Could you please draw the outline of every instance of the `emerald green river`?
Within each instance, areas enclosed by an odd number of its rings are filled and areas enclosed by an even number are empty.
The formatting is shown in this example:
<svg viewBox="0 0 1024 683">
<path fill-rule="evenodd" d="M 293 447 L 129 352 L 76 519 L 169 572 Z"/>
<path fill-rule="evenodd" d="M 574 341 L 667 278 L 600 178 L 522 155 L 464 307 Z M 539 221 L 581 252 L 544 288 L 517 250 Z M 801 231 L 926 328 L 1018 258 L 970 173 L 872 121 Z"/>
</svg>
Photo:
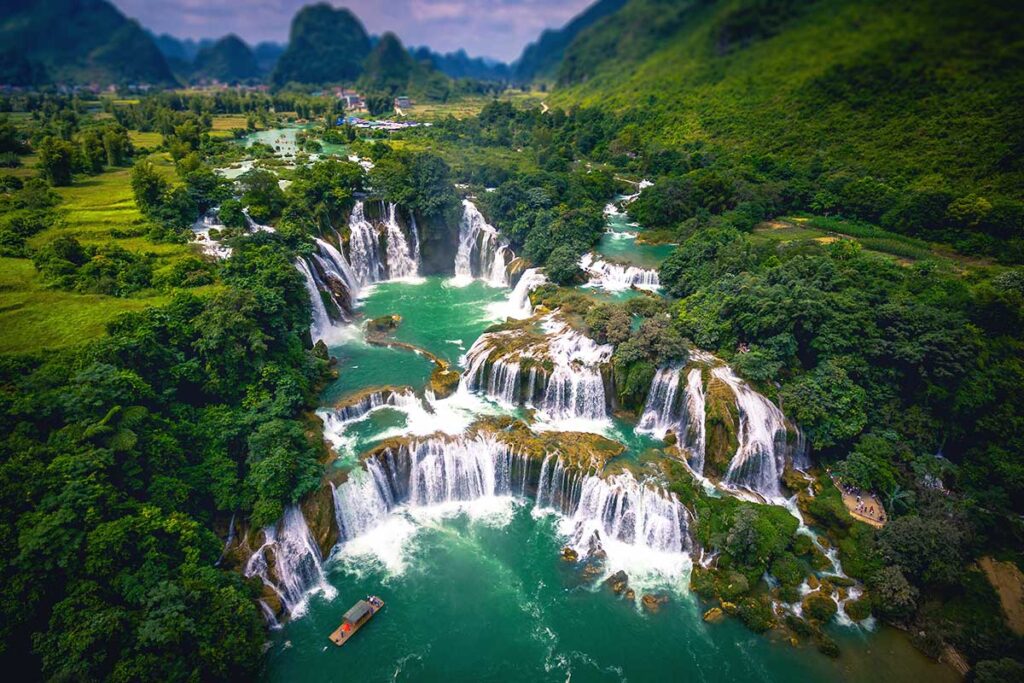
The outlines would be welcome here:
<svg viewBox="0 0 1024 683">
<path fill-rule="evenodd" d="M 799 647 L 748 631 L 735 619 L 708 624 L 701 619 L 705 606 L 687 590 L 691 559 L 635 547 L 621 557 L 636 592 L 659 591 L 671 597 L 655 614 L 584 579 L 577 568 L 559 557 L 566 533 L 561 515 L 535 510 L 533 502 L 503 496 L 431 508 L 398 507 L 379 527 L 338 547 L 323 569 L 337 595 L 312 594 L 304 614 L 271 631 L 265 678 L 274 681 L 833 681 L 953 681 L 955 674 L 919 655 L 902 635 L 890 629 L 830 626 L 843 654 L 833 661 L 806 644 Z M 403 316 L 393 338 L 419 346 L 455 364 L 479 335 L 497 319 L 508 292 L 478 282 L 459 288 L 439 276 L 416 282 L 377 283 L 365 295 L 361 310 L 365 319 L 392 313 Z M 339 379 L 325 391 L 322 403 L 328 406 L 353 391 L 380 384 L 423 386 L 433 367 L 430 361 L 407 350 L 370 346 L 355 327 L 330 349 L 338 361 Z M 348 427 L 336 466 L 352 468 L 360 450 L 390 434 L 409 430 L 411 421 L 429 421 L 415 427 L 428 434 L 445 422 L 502 409 L 485 401 L 452 400 L 445 414 L 414 418 L 387 407 Z M 351 604 L 370 593 L 384 598 L 387 607 L 341 649 L 326 639 Z M 606 433 L 628 444 L 627 458 L 640 458 L 658 442 L 632 433 L 631 424 L 616 420 Z"/>
</svg>

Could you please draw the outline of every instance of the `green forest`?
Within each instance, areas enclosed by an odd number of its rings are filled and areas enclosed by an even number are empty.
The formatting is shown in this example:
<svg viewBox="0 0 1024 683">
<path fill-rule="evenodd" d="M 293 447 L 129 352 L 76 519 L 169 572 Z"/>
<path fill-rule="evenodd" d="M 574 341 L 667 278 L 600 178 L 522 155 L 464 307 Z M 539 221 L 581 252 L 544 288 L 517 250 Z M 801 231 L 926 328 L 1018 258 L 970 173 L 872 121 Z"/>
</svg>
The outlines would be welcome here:
<svg viewBox="0 0 1024 683">
<path fill-rule="evenodd" d="M 606 384 L 616 420 L 638 422 L 660 371 L 712 353 L 799 427 L 814 465 L 802 473 L 790 462 L 780 479 L 792 508 L 708 489 L 726 478 L 747 417 L 707 386 L 708 453 L 695 477 L 673 433 L 658 445 L 658 481 L 686 508 L 691 541 L 714 561 L 694 562 L 688 585 L 707 620 L 714 609 L 756 633 L 779 633 L 834 658 L 847 647 L 830 626 L 837 614 L 894 626 L 928 657 L 952 665 L 970 681 L 1015 681 L 1024 676 L 1024 625 L 1015 621 L 988 567 L 1024 568 L 1024 36 L 1013 3 L 748 0 L 675 2 L 600 2 L 560 32 L 546 32 L 511 71 L 535 87 L 529 96 L 489 82 L 452 79 L 409 52 L 392 32 L 371 41 L 356 15 L 321 4 L 301 10 L 267 91 L 158 89 L 148 94 L 98 94 L 20 85 L 0 91 L 0 513 L 0 662 L 34 680 L 247 680 L 268 675 L 266 586 L 233 556 L 236 528 L 255 534 L 341 485 L 321 409 L 325 390 L 346 373 L 336 349 L 315 336 L 318 312 L 360 325 L 356 295 L 306 280 L 298 264 L 319 262 L 326 242 L 353 257 L 352 214 L 365 203 L 371 221 L 391 204 L 395 231 L 415 240 L 420 275 L 452 275 L 465 202 L 471 200 L 516 260 L 508 273 L 540 268 L 546 282 L 526 292 L 534 312 L 558 312 L 574 331 L 610 348 Z M 587 259 L 608 236 L 609 205 L 620 207 L 638 245 L 667 249 L 656 270 L 660 290 L 606 298 L 588 287 Z M 409 93 L 437 103 L 426 125 L 386 133 L 343 123 L 344 104 L 313 86 L 343 81 L 383 101 Z M 21 60 L 0 59 L 0 72 L 95 77 L 110 52 L 91 52 L 89 66 L 40 43 Z M 204 56 L 208 73 L 259 69 L 237 44 Z M 849 491 L 863 492 L 885 508 L 877 526 L 851 514 Z M 213 213 L 220 222 L 204 236 L 229 255 L 212 256 L 195 231 Z M 26 24 L 8 20 L 0 33 L 29 46 Z M 530 320 L 497 322 L 487 333 L 527 330 Z M 845 598 L 841 605 L 806 579 L 817 576 Z M 161 57 L 151 76 L 173 85 Z M 281 131 L 292 131 L 295 151 L 282 148 Z M 846 573 L 827 574 L 834 554 Z M 392 259 L 394 232 L 381 243 Z"/>
</svg>

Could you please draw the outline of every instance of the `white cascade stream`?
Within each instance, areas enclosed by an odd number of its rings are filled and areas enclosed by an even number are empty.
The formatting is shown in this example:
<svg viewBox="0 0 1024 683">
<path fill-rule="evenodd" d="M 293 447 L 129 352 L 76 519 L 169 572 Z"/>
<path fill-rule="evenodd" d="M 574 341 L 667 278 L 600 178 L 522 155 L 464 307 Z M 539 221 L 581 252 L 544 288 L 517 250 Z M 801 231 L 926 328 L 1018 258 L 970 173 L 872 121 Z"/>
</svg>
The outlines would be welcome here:
<svg viewBox="0 0 1024 683">
<path fill-rule="evenodd" d="M 246 577 L 257 576 L 280 597 L 283 606 L 292 617 L 303 614 L 310 594 L 322 593 L 330 599 L 336 595 L 336 591 L 327 581 L 323 571 L 321 554 L 309 531 L 308 527 L 300 509 L 295 505 L 287 507 L 281 522 L 264 528 L 265 542 L 248 560 L 244 572 Z M 273 559 L 273 573 L 269 570 L 268 551 Z"/>
<path fill-rule="evenodd" d="M 698 475 L 702 474 L 705 454 L 705 399 L 701 368 L 691 368 L 686 374 L 686 382 L 680 395 L 680 387 L 684 370 L 676 364 L 658 369 L 652 382 L 643 411 L 635 430 L 663 440 L 670 431 L 676 435 L 677 443 L 687 451 L 689 465 Z"/>
<path fill-rule="evenodd" d="M 465 199 L 463 203 L 463 213 L 459 227 L 459 244 L 454 263 L 455 281 L 460 284 L 465 284 L 475 279 L 481 279 L 496 287 L 508 286 L 509 282 L 506 267 L 515 257 L 514 253 L 502 242 L 497 230 L 489 224 L 472 201 Z"/>
<path fill-rule="evenodd" d="M 656 270 L 609 262 L 595 258 L 592 253 L 587 253 L 580 258 L 579 267 L 588 273 L 589 280 L 586 286 L 605 289 L 607 291 L 621 291 L 633 288 L 654 291 L 660 289 L 660 280 Z"/>
<path fill-rule="evenodd" d="M 780 480 L 785 466 L 787 451 L 787 426 L 785 416 L 772 402 L 752 389 L 727 366 L 720 366 L 712 369 L 712 375 L 729 386 L 735 396 L 740 417 L 737 451 L 731 460 L 724 481 L 728 486 L 754 491 L 770 501 L 781 497 Z"/>
</svg>

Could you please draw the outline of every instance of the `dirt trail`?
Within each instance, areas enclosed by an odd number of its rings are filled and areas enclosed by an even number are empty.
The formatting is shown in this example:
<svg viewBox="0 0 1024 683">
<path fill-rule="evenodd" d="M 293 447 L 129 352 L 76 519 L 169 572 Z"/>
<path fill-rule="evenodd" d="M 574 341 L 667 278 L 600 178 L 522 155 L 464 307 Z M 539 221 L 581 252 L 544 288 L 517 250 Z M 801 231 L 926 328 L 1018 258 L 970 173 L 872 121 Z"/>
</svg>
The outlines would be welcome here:
<svg viewBox="0 0 1024 683">
<path fill-rule="evenodd" d="M 1007 624 L 1012 631 L 1018 635 L 1024 635 L 1024 574 L 1014 563 L 1006 561 L 998 561 L 991 557 L 981 557 L 978 562 L 988 579 L 999 596 Z"/>
</svg>

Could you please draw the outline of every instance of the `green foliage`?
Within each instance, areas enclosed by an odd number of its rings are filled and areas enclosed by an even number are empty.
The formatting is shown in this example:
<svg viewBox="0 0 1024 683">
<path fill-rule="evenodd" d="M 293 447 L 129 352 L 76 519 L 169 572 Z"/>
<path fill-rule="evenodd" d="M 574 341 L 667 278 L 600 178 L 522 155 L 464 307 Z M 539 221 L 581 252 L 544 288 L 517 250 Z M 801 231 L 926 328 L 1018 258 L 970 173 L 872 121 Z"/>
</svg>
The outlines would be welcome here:
<svg viewBox="0 0 1024 683">
<path fill-rule="evenodd" d="M 10 549 L 0 560 L 3 660 L 51 678 L 126 679 L 253 678 L 258 668 L 264 629 L 250 589 L 238 575 L 214 568 L 224 543 L 208 529 L 213 520 L 238 512 L 261 525 L 319 483 L 318 453 L 298 416 L 315 402 L 314 386 L 327 364 L 302 348 L 309 323 L 309 304 L 303 283 L 291 263 L 296 254 L 277 236 L 261 234 L 240 242 L 222 277 L 224 287 L 210 300 L 180 294 L 166 306 L 124 316 L 110 325 L 108 337 L 65 353 L 4 358 L 0 365 L 1 404 L 0 477 L 5 481 L 0 526 Z M 74 264 L 92 248 L 66 242 L 50 251 Z M 179 275 L 204 269 L 195 258 L 181 267 Z"/>
<path fill-rule="evenodd" d="M 782 396 L 790 416 L 803 428 L 815 449 L 821 450 L 849 440 L 861 432 L 867 423 L 867 416 L 865 408 L 866 392 L 850 380 L 845 370 L 835 363 L 827 362 L 818 365 L 813 372 L 804 375 L 784 388 Z"/>
<path fill-rule="evenodd" d="M 775 621 L 771 601 L 762 595 L 761 597 L 747 597 L 741 600 L 738 605 L 738 616 L 748 628 L 756 633 L 762 633 L 771 628 Z"/>
<path fill-rule="evenodd" d="M 441 157 L 431 153 L 421 152 L 391 151 L 377 161 L 370 173 L 370 184 L 387 201 L 396 203 L 427 217 L 441 218 L 453 217 L 458 209 L 458 199 L 454 192 L 450 178 L 450 168 Z"/>
<path fill-rule="evenodd" d="M 52 137 L 48 137 L 43 139 L 38 148 L 39 161 L 38 167 L 43 178 L 55 186 L 66 186 L 71 184 L 75 153 L 73 146 L 67 141 Z"/>
<path fill-rule="evenodd" d="M 553 282 L 562 285 L 570 285 L 575 283 L 580 279 L 581 275 L 576 251 L 570 245 L 561 245 L 550 251 L 544 264 L 547 277 Z"/>
<path fill-rule="evenodd" d="M 99 247 L 91 246 L 84 247 L 73 237 L 66 236 L 56 238 L 37 251 L 33 256 L 34 265 L 52 285 L 85 293 L 97 293 L 118 296 L 125 296 L 151 285 L 152 279 L 152 265 L 148 257 L 130 252 L 114 244 L 110 244 Z"/>
<path fill-rule="evenodd" d="M 809 617 L 823 623 L 828 623 L 836 613 L 838 609 L 831 596 L 820 591 L 815 591 L 807 596 L 803 602 L 803 608 Z"/>
</svg>

